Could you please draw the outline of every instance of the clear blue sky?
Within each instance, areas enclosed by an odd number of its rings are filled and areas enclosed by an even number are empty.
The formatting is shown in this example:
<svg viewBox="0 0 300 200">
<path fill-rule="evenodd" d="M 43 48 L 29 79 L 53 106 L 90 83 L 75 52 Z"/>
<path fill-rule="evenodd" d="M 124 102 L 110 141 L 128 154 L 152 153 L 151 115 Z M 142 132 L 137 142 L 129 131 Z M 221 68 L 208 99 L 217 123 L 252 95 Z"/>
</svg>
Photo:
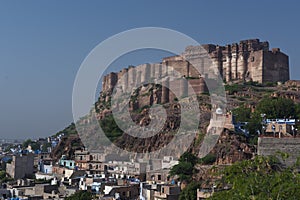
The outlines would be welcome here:
<svg viewBox="0 0 300 200">
<path fill-rule="evenodd" d="M 271 47 L 279 47 L 290 56 L 291 79 L 300 79 L 299 70 L 300 58 L 299 53 L 300 41 L 299 37 L 300 29 L 300 7 L 298 1 L 192 1 L 38 1 L 16 1 L 9 0 L 0 2 L 0 88 L 1 94 L 0 113 L 0 138 L 25 138 L 51 135 L 68 125 L 72 120 L 72 89 L 75 76 L 80 64 L 90 51 L 100 42 L 113 35 L 128 29 L 147 26 L 155 26 L 169 28 L 185 33 L 195 39 L 200 43 L 210 43 L 223 44 L 237 42 L 242 39 L 257 38 L 270 41 Z M 122 66 L 157 61 L 164 53 L 152 53 L 147 56 L 132 56 L 122 60 Z"/>
</svg>

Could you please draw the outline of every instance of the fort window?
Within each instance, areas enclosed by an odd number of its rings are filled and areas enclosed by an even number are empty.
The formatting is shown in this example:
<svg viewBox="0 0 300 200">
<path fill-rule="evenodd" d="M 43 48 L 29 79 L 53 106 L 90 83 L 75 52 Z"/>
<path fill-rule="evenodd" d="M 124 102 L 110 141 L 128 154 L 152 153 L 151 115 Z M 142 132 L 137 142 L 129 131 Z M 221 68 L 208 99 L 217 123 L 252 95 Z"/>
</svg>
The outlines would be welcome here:
<svg viewBox="0 0 300 200">
<path fill-rule="evenodd" d="M 251 57 L 251 62 L 254 62 L 255 58 L 256 57 Z"/>
<path fill-rule="evenodd" d="M 247 71 L 246 76 L 247 77 L 249 77 L 250 73 L 251 72 Z"/>
</svg>

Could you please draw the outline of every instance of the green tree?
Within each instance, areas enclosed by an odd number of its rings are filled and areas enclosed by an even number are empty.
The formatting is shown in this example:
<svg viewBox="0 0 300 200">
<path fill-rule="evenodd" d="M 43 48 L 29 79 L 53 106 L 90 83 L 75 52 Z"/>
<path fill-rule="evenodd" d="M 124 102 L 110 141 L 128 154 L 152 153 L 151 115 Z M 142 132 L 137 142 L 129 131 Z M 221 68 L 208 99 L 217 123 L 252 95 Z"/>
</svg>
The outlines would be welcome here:
<svg viewBox="0 0 300 200">
<path fill-rule="evenodd" d="M 113 115 L 110 115 L 99 121 L 99 123 L 106 136 L 112 141 L 115 141 L 118 137 L 122 136 L 123 132 L 119 127 L 115 120 L 114 121 Z"/>
<path fill-rule="evenodd" d="M 300 178 L 299 174 L 295 171 L 293 167 L 289 168 L 283 168 L 279 161 L 276 157 L 272 156 L 268 157 L 257 156 L 252 160 L 246 160 L 241 162 L 237 162 L 230 166 L 227 166 L 222 173 L 223 177 L 218 186 L 221 187 L 228 186 L 232 189 L 228 190 L 225 190 L 215 193 L 211 199 L 219 200 L 228 199 L 270 199 L 286 199 L 284 200 L 293 199 L 300 199 Z"/>
<path fill-rule="evenodd" d="M 13 179 L 7 175 L 6 171 L 1 170 L 0 173 L 0 183 L 5 183 L 9 181 L 12 181 Z"/>
<path fill-rule="evenodd" d="M 213 164 L 216 160 L 217 156 L 214 154 L 210 153 L 208 154 L 204 157 L 199 160 L 200 163 L 206 165 Z"/>
<path fill-rule="evenodd" d="M 262 113 L 266 114 L 267 118 L 281 118 L 296 117 L 295 106 L 294 102 L 290 99 L 282 98 L 264 98 L 257 104 L 255 112 L 262 114 Z"/>
<path fill-rule="evenodd" d="M 194 171 L 194 167 L 191 163 L 187 162 L 180 162 L 180 163 L 172 167 L 170 171 L 170 175 L 173 176 L 178 175 L 180 180 L 183 181 L 189 181 L 192 177 Z"/>
<path fill-rule="evenodd" d="M 32 140 L 31 139 L 27 139 L 27 140 L 23 142 L 23 145 L 22 143 L 23 148 L 27 148 L 32 142 Z"/>
<path fill-rule="evenodd" d="M 42 147 L 42 149 L 40 149 L 44 152 L 47 152 L 48 151 L 48 147 L 51 147 L 52 146 L 51 143 L 45 143 Z"/>
<path fill-rule="evenodd" d="M 194 167 L 199 160 L 198 157 L 191 153 L 187 152 L 185 152 L 180 158 L 178 164 L 172 167 L 170 171 L 170 175 L 173 176 L 178 175 L 180 180 L 183 181 L 190 181 L 192 177 L 192 176 L 196 171 Z"/>
<path fill-rule="evenodd" d="M 200 186 L 200 184 L 195 182 L 193 182 L 189 184 L 183 189 L 184 190 L 180 193 L 179 200 L 193 200 L 197 199 L 197 190 Z"/>
<path fill-rule="evenodd" d="M 30 145 L 31 146 L 33 151 L 41 149 L 40 148 L 40 144 L 37 142 L 35 142 L 30 139 L 27 140 L 23 142 L 23 145 L 22 143 L 23 148 L 26 148 Z"/>
<path fill-rule="evenodd" d="M 4 170 L 0 171 L 0 178 L 1 180 L 5 178 L 6 176 L 6 171 L 2 171 Z"/>
<path fill-rule="evenodd" d="M 252 113 L 250 119 L 249 119 L 247 127 L 251 135 L 253 136 L 257 135 L 257 130 L 261 131 L 261 125 L 262 119 L 261 114 L 266 114 L 266 117 L 270 119 L 283 118 L 293 117 L 297 117 L 298 114 L 296 108 L 299 106 L 296 106 L 294 102 L 290 99 L 280 98 L 274 98 L 266 97 L 268 98 L 263 98 L 256 106 L 255 112 Z M 299 107 L 299 114 L 300 112 L 300 105 Z"/>
<path fill-rule="evenodd" d="M 243 105 L 233 110 L 232 111 L 235 117 L 235 121 L 238 122 L 249 122 L 251 117 L 251 109 L 246 107 L 247 106 Z"/>
<path fill-rule="evenodd" d="M 187 162 L 192 164 L 193 165 L 194 165 L 198 162 L 199 158 L 193 154 L 189 152 L 186 152 L 180 156 L 179 161 L 180 162 Z"/>
<path fill-rule="evenodd" d="M 64 136 L 74 135 L 78 134 L 77 130 L 76 129 L 75 123 L 71 123 L 68 127 L 65 128 L 61 131 L 57 132 L 54 136 L 56 137 L 63 133 L 64 134 L 66 135 Z"/>
<path fill-rule="evenodd" d="M 93 198 L 92 193 L 87 191 L 83 191 L 81 190 L 77 192 L 69 197 L 66 198 L 66 200 L 92 200 Z"/>
<path fill-rule="evenodd" d="M 234 84 L 228 85 L 229 84 L 225 85 L 225 91 L 227 91 L 229 95 L 233 95 L 235 93 L 239 91 L 242 91 L 243 87 L 242 85 L 238 84 Z"/>
</svg>

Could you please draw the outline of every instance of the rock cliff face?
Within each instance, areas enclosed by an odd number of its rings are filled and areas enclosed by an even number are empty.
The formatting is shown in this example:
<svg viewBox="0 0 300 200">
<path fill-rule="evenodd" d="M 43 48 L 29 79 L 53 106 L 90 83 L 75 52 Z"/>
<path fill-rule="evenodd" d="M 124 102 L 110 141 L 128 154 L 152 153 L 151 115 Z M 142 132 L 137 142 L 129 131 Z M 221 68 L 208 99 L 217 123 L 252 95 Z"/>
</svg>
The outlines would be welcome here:
<svg viewBox="0 0 300 200">
<path fill-rule="evenodd" d="M 124 118 L 124 121 L 128 121 L 132 119 L 135 125 L 142 128 L 143 132 L 149 132 L 150 137 L 136 137 L 132 136 L 131 132 L 139 132 L 135 129 L 130 127 L 125 131 L 122 131 L 122 135 L 113 141 L 116 146 L 131 152 L 143 153 L 156 151 L 169 144 L 176 134 L 181 124 L 181 103 L 185 102 L 187 104 L 191 100 L 187 97 L 180 100 L 174 99 L 172 102 L 162 103 L 162 86 L 155 84 L 148 84 L 136 89 L 131 95 L 128 105 L 131 119 Z M 107 91 L 101 93 L 97 103 L 96 104 L 96 117 L 100 122 L 103 121 L 103 122 L 111 116 L 114 109 L 118 109 L 119 111 L 123 101 L 118 102 L 120 107 L 108 104 L 107 101 L 110 101 L 112 92 Z M 195 126 L 205 130 L 211 116 L 210 111 L 211 106 L 210 103 L 210 99 L 208 95 L 201 96 L 201 102 L 199 106 L 200 112 L 197 117 L 201 118 L 201 123 Z M 158 108 L 158 111 L 153 111 L 151 110 Z M 164 110 L 161 115 L 158 113 Z M 108 135 L 113 131 L 108 131 Z M 151 122 L 155 123 L 150 126 Z M 158 129 L 157 129 L 160 125 L 162 126 Z M 179 157 L 180 153 L 176 156 Z"/>
<path fill-rule="evenodd" d="M 69 159 L 74 159 L 74 155 L 75 151 L 80 149 L 83 145 L 83 144 L 78 136 L 79 135 L 70 135 L 72 136 L 64 137 L 63 137 L 59 143 L 54 149 L 51 153 L 51 157 L 55 160 L 59 160 L 60 159 L 62 155 L 66 155 Z"/>
<path fill-rule="evenodd" d="M 248 144 L 248 143 L 245 137 L 240 135 L 236 135 L 236 134 L 227 130 L 225 130 L 219 139 L 217 144 L 212 151 L 213 154 L 217 155 L 215 164 L 221 165 L 226 164 L 230 164 L 239 161 L 247 159 L 251 159 L 255 153 L 255 147 Z"/>
<path fill-rule="evenodd" d="M 114 137 L 114 144 L 131 152 L 137 152 L 141 153 L 154 151 L 168 144 L 173 138 L 180 125 L 180 106 L 178 101 L 161 104 L 161 86 L 153 84 L 149 84 L 137 89 L 132 94 L 129 104 L 130 116 L 136 125 L 147 128 L 152 119 L 151 110 L 150 106 L 162 105 L 168 116 L 161 131 L 151 137 L 144 139 L 134 137 L 129 134 L 125 134 L 121 131 L 118 137 Z M 300 98 L 297 92 L 300 88 L 299 82 L 295 81 L 290 81 L 285 84 L 277 86 L 271 86 L 265 87 L 248 84 L 239 86 L 238 88 L 231 91 L 227 90 L 227 95 L 228 109 L 232 109 L 241 104 L 245 104 L 254 110 L 257 102 L 265 96 L 278 96 L 291 99 L 300 104 Z M 249 145 L 244 137 L 237 135 L 232 132 L 225 130 L 218 140 L 217 144 L 211 153 L 216 154 L 216 164 L 229 164 L 236 161 L 251 158 L 256 151 L 255 147 Z M 198 96 L 200 114 L 198 116 L 200 121 L 199 126 L 199 132 L 193 140 L 192 144 L 189 148 L 189 151 L 196 153 L 198 152 L 207 129 L 211 115 L 211 104 L 209 95 L 203 94 Z M 89 137 L 93 138 L 97 133 L 97 125 L 86 127 L 87 138 L 82 137 L 78 138 L 64 138 L 53 153 L 54 158 L 58 158 L 63 154 L 68 155 L 72 158 L 72 154 L 77 147 L 73 147 L 74 144 L 81 144 L 80 138 L 86 140 Z M 97 112 L 96 116 L 100 122 L 112 116 L 112 111 L 113 107 L 109 102 L 111 95 L 109 92 L 101 92 L 99 99 L 95 105 Z M 88 123 L 89 118 L 84 118 L 79 122 L 82 124 Z M 99 146 L 99 142 L 93 140 L 92 142 Z M 108 130 L 107 134 L 111 134 Z"/>
<path fill-rule="evenodd" d="M 215 155 L 215 162 L 208 164 L 209 165 L 197 164 L 195 167 L 198 172 L 193 175 L 193 180 L 202 182 L 202 188 L 210 188 L 214 185 L 216 181 L 220 181 L 220 177 L 219 175 L 222 169 L 226 166 L 231 164 L 235 162 L 253 158 L 253 156 L 256 152 L 256 147 L 252 145 L 249 145 L 245 137 L 228 130 L 224 130 L 219 139 L 217 143 L 213 149 L 210 153 L 211 155 Z M 193 145 L 195 151 L 197 150 L 197 146 Z"/>
</svg>

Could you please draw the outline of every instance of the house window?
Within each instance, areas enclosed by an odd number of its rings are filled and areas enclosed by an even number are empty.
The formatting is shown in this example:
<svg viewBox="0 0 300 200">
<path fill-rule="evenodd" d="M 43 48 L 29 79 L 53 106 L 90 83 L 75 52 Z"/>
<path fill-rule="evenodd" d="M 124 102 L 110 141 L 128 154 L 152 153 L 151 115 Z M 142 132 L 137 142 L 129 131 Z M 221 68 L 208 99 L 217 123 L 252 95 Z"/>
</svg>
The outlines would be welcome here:
<svg viewBox="0 0 300 200">
<path fill-rule="evenodd" d="M 158 175 L 158 180 L 161 180 L 161 175 Z"/>
<path fill-rule="evenodd" d="M 155 176 L 153 174 L 151 177 L 152 181 L 156 180 L 155 179 Z"/>
</svg>

